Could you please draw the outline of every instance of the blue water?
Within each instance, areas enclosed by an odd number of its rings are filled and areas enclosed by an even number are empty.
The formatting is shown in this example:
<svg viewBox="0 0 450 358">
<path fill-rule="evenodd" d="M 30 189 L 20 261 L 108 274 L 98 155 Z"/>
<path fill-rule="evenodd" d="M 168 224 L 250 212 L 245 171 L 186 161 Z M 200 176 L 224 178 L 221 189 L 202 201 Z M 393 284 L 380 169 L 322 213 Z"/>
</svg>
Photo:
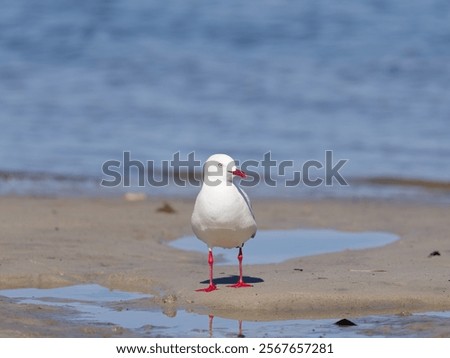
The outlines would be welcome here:
<svg viewBox="0 0 450 358">
<path fill-rule="evenodd" d="M 261 160 L 264 153 L 271 151 L 276 160 L 292 160 L 299 165 L 310 159 L 322 161 L 326 150 L 333 150 L 335 159 L 349 159 L 341 173 L 348 178 L 387 177 L 417 178 L 450 182 L 450 3 L 445 0 L 407 0 L 337 1 L 329 0 L 281 1 L 259 0 L 249 1 L 53 0 L 0 0 L 0 194 L 58 190 L 64 192 L 89 190 L 84 186 L 73 190 L 73 183 L 46 184 L 29 177 L 31 173 L 60 174 L 97 179 L 102 177 L 101 165 L 109 159 L 121 159 L 123 151 L 131 151 L 133 159 L 163 161 L 179 151 L 184 157 L 193 150 L 199 160 L 205 160 L 211 153 L 225 152 L 240 160 Z M 183 189 L 164 189 L 182 195 Z M 361 195 L 357 188 L 344 193 Z M 263 188 L 262 195 L 271 189 Z"/>
<path fill-rule="evenodd" d="M 399 236 L 386 232 L 346 232 L 333 230 L 317 229 L 296 229 L 292 230 L 260 230 L 255 238 L 246 242 L 244 248 L 246 265 L 279 263 L 294 258 L 342 251 L 347 250 L 356 250 L 377 247 L 387 245 L 399 239 Z M 194 236 L 185 236 L 170 242 L 171 247 L 183 250 L 206 252 L 208 247 Z M 236 261 L 237 251 L 233 250 L 218 248 L 214 248 L 214 255 L 219 258 L 216 264 L 234 264 Z"/>
<path fill-rule="evenodd" d="M 362 337 L 449 337 L 449 312 L 429 312 L 407 315 L 384 315 L 350 318 L 357 325 L 352 327 L 340 327 L 333 324 L 341 318 L 313 319 L 296 319 L 273 321 L 241 321 L 195 313 L 173 307 L 167 312 L 163 312 L 152 303 L 152 295 L 111 290 L 95 284 L 88 284 L 49 289 L 38 289 L 32 288 L 5 290 L 0 290 L 0 296 L 11 298 L 15 304 L 44 305 L 56 307 L 66 310 L 49 313 L 43 319 L 66 323 L 66 326 L 87 325 L 92 328 L 89 333 L 95 336 L 95 328 L 101 328 L 110 327 L 112 333 L 116 327 L 122 327 L 128 330 L 133 337 L 193 337 L 197 338 L 210 337 L 304 337 L 314 338 L 321 337 L 335 338 Z M 28 310 L 30 319 L 36 319 L 32 309 Z M 64 337 L 71 333 L 60 330 L 59 336 Z M 43 320 L 41 311 L 39 318 Z"/>
</svg>

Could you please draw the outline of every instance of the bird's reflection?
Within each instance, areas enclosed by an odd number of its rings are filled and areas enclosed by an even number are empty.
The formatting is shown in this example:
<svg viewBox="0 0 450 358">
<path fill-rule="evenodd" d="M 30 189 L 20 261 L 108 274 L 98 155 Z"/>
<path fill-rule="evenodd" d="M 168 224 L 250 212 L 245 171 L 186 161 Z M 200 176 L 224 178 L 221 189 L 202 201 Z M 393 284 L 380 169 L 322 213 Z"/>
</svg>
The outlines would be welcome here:
<svg viewBox="0 0 450 358">
<path fill-rule="evenodd" d="M 238 338 L 245 338 L 245 336 L 243 333 L 242 324 L 242 320 L 238 320 L 238 332 L 236 336 Z M 213 323 L 214 315 L 209 315 L 209 337 L 212 338 L 213 336 Z"/>
</svg>

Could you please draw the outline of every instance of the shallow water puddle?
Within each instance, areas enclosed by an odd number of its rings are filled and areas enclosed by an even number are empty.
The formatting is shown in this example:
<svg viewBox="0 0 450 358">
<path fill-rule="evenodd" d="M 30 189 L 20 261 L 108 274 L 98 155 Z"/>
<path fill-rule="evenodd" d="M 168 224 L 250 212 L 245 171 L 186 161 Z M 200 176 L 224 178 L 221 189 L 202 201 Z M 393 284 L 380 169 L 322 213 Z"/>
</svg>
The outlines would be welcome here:
<svg viewBox="0 0 450 358">
<path fill-rule="evenodd" d="M 14 300 L 17 304 L 46 305 L 68 309 L 63 313 L 52 313 L 50 319 L 71 323 L 86 324 L 94 327 L 117 326 L 130 330 L 132 335 L 138 337 L 235 337 L 239 336 L 254 337 L 412 337 L 450 337 L 450 312 L 433 312 L 409 315 L 370 316 L 351 319 L 357 325 L 350 327 L 340 327 L 334 324 L 340 318 L 308 320 L 302 319 L 264 322 L 240 321 L 188 312 L 184 310 L 163 312 L 150 303 L 151 295 L 110 290 L 99 285 L 91 284 L 49 289 L 17 289 L 0 291 L 0 295 Z M 65 336 L 63 330 L 60 336 Z"/>
<path fill-rule="evenodd" d="M 77 312 L 72 316 L 72 320 L 99 322 L 106 322 L 116 324 L 122 327 L 131 329 L 139 327 L 146 323 L 134 312 L 123 312 L 123 308 L 118 304 L 137 300 L 148 299 L 153 296 L 150 295 L 111 290 L 96 284 L 87 284 L 48 289 L 42 289 L 30 288 L 7 290 L 1 290 L 0 295 L 17 300 L 17 303 L 54 306 L 68 309 Z"/>
<path fill-rule="evenodd" d="M 84 285 L 78 285 L 47 289 L 28 288 L 7 290 L 1 290 L 0 293 L 6 297 L 27 299 L 32 303 L 32 301 L 49 301 L 62 303 L 79 302 L 96 302 L 100 304 L 103 303 L 150 298 L 150 295 L 112 290 L 96 284 L 86 284 Z"/>
<path fill-rule="evenodd" d="M 393 234 L 384 232 L 345 232 L 333 230 L 314 230 L 296 229 L 294 230 L 262 230 L 257 232 L 256 237 L 250 240 L 245 243 L 244 258 L 246 264 L 260 264 L 277 263 L 293 258 L 341 251 L 350 249 L 353 250 L 371 248 L 386 245 L 399 239 L 399 237 Z M 195 236 L 186 236 L 173 241 L 169 245 L 175 248 L 190 251 L 196 251 L 205 252 L 206 248 L 206 244 L 197 239 Z M 228 264 L 236 261 L 236 251 L 227 249 L 214 248 L 215 255 L 218 259 L 217 264 Z"/>
</svg>

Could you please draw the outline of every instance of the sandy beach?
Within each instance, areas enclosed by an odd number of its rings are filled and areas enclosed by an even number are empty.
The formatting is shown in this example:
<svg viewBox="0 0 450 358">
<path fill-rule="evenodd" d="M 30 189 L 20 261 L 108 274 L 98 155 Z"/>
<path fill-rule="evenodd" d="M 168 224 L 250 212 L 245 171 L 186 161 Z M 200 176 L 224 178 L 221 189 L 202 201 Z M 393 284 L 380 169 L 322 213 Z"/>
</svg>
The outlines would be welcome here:
<svg viewBox="0 0 450 358">
<path fill-rule="evenodd" d="M 251 289 L 233 289 L 219 283 L 219 290 L 211 293 L 194 292 L 208 279 L 207 253 L 186 252 L 169 247 L 166 243 L 184 235 L 191 235 L 190 218 L 193 206 L 193 199 L 151 198 L 140 201 L 128 201 L 123 199 L 3 197 L 0 203 L 0 289 L 33 287 L 49 288 L 94 282 L 112 289 L 155 294 L 154 304 L 165 309 L 178 308 L 243 320 L 276 320 L 290 318 L 351 317 L 384 313 L 399 314 L 450 309 L 450 280 L 449 207 L 427 204 L 358 200 L 290 201 L 254 200 L 254 209 L 260 229 L 325 228 L 351 232 L 366 231 L 384 231 L 400 235 L 400 240 L 383 247 L 291 259 L 280 264 L 246 265 L 244 275 L 259 279 Z M 58 308 L 14 304 L 9 298 L 0 297 L 0 337 L 102 335 L 100 331 L 81 331 L 48 320 L 48 313 Z M 237 263 L 215 269 L 215 278 L 224 280 L 237 274 Z M 169 204 L 175 212 L 160 209 Z M 441 255 L 429 256 L 432 251 L 438 251 Z"/>
</svg>

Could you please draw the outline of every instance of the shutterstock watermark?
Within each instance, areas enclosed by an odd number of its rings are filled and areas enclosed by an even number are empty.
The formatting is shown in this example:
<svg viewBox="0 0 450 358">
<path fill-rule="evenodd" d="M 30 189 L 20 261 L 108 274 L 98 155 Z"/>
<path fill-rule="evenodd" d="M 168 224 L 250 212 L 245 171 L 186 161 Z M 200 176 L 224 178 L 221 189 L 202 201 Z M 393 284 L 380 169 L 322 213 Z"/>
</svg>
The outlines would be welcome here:
<svg viewBox="0 0 450 358">
<path fill-rule="evenodd" d="M 291 187 L 303 185 L 308 187 L 331 186 L 335 185 L 348 186 L 349 184 L 340 171 L 348 161 L 348 159 L 334 160 L 332 150 L 325 150 L 323 160 L 311 159 L 304 162 L 299 166 L 292 160 L 274 160 L 270 151 L 265 153 L 260 160 L 252 159 L 246 160 L 241 163 L 236 160 L 236 166 L 246 174 L 245 178 L 239 185 L 249 187 L 264 184 L 270 187 L 282 186 Z M 160 187 L 175 185 L 182 187 L 191 186 L 200 186 L 202 182 L 202 175 L 203 167 L 201 161 L 195 158 L 195 152 L 190 152 L 183 160 L 179 151 L 174 154 L 170 160 L 164 160 L 157 163 L 153 160 L 142 161 L 131 158 L 131 151 L 124 151 L 121 160 L 113 159 L 104 162 L 102 166 L 103 179 L 100 184 L 104 187 L 115 187 L 119 186 L 128 187 L 134 186 L 143 187 L 147 186 Z M 231 171 L 231 168 L 223 168 L 219 166 L 215 172 L 208 169 L 208 185 L 218 185 L 219 181 L 211 179 L 222 176 L 224 170 Z"/>
</svg>

